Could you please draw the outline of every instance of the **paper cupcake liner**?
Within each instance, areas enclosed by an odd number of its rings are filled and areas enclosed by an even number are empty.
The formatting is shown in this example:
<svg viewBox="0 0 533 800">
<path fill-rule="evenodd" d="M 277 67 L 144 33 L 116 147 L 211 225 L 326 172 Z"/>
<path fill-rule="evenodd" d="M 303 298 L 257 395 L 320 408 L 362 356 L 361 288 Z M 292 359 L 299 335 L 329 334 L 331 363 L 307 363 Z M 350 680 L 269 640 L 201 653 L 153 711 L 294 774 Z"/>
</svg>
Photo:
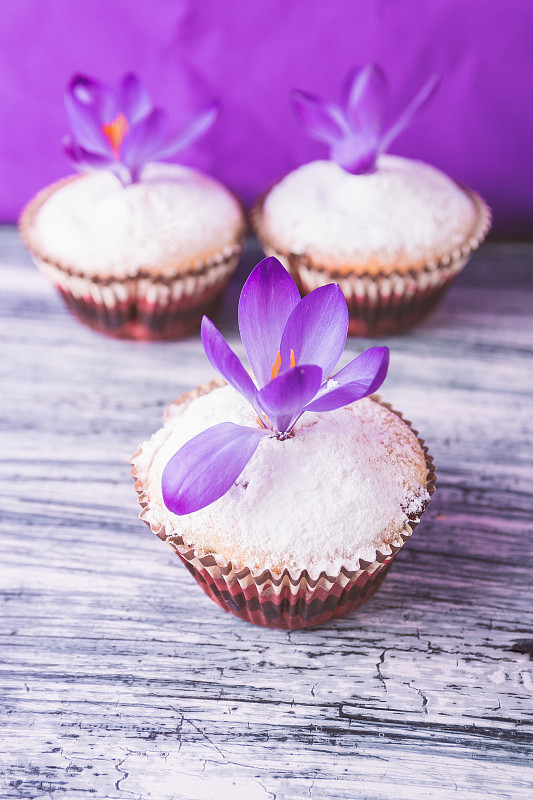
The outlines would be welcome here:
<svg viewBox="0 0 533 800">
<path fill-rule="evenodd" d="M 279 251 L 272 244 L 265 233 L 262 222 L 262 210 L 267 193 L 262 196 L 252 211 L 252 225 L 266 254 L 276 256 L 288 270 L 304 293 L 308 293 L 318 287 L 333 282 L 338 283 L 346 299 L 349 312 L 349 334 L 356 336 L 380 336 L 397 334 L 408 330 L 432 312 L 447 289 L 485 238 L 491 226 L 492 216 L 490 208 L 476 192 L 462 186 L 463 191 L 469 196 L 477 211 L 477 220 L 473 231 L 463 244 L 441 258 L 409 270 L 375 274 L 338 271 L 317 265 L 306 255 Z"/>
<path fill-rule="evenodd" d="M 349 570 L 343 567 L 337 575 L 328 575 L 323 571 L 316 579 L 306 571 L 294 576 L 287 569 L 280 574 L 267 569 L 262 571 L 248 568 L 238 569 L 218 554 L 203 554 L 184 542 L 182 537 L 167 530 L 154 514 L 146 486 L 136 468 L 135 461 L 141 451 L 141 446 L 132 457 L 132 472 L 141 509 L 140 517 L 161 540 L 169 544 L 205 592 L 219 607 L 243 620 L 261 626 L 286 629 L 295 629 L 319 625 L 335 618 L 343 616 L 357 608 L 373 596 L 385 578 L 396 555 L 419 523 L 421 514 L 412 518 L 399 537 L 402 543 L 376 551 L 373 562 L 360 560 L 356 570 Z M 408 421 L 404 420 L 402 415 L 374 394 L 373 399 L 389 409 L 407 424 L 417 437 L 424 454 L 427 468 L 427 490 L 430 497 L 435 491 L 436 474 L 433 460 L 424 442 Z M 186 403 L 218 386 L 223 385 L 224 381 L 214 381 L 185 394 L 172 405 Z"/>
<path fill-rule="evenodd" d="M 73 176 L 57 182 L 39 192 L 23 211 L 19 223 L 20 234 L 36 265 L 58 290 L 72 314 L 79 320 L 93 329 L 114 337 L 145 340 L 173 339 L 183 337 L 198 329 L 204 314 L 213 314 L 237 265 L 243 245 L 246 231 L 244 227 L 234 244 L 210 259 L 193 263 L 186 269 L 174 270 L 166 263 L 164 272 L 157 268 L 140 270 L 134 275 L 113 276 L 110 272 L 93 275 L 56 262 L 40 251 L 33 238 L 33 226 L 36 215 L 43 204 L 55 191 L 77 177 Z"/>
</svg>

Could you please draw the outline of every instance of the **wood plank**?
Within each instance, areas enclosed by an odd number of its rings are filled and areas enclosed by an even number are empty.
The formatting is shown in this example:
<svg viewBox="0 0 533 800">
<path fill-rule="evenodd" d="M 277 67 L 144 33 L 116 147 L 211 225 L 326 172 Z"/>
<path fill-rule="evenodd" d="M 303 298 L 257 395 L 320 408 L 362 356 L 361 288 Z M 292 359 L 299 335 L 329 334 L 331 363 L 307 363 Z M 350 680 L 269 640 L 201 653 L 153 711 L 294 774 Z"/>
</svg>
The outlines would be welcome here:
<svg viewBox="0 0 533 800">
<path fill-rule="evenodd" d="M 486 245 L 460 277 L 433 318 L 408 335 L 391 339 L 391 370 L 382 394 L 408 416 L 426 439 L 438 465 L 438 491 L 414 539 L 402 550 L 382 590 L 359 612 L 318 629 L 288 632 L 256 628 L 224 614 L 202 593 L 175 557 L 140 523 L 127 461 L 138 443 L 159 427 L 164 406 L 181 392 L 214 376 L 196 336 L 177 343 L 144 344 L 109 340 L 75 323 L 31 263 L 12 228 L 0 230 L 0 292 L 2 459 L 0 463 L 0 599 L 0 798 L 181 798 L 185 800 L 295 798 L 530 798 L 533 787 L 533 678 L 529 653 L 533 647 L 531 595 L 533 482 L 532 366 L 533 246 Z M 241 356 L 235 324 L 235 305 L 244 276 L 259 256 L 251 244 L 217 321 Z M 344 361 L 374 342 L 351 340 Z"/>
</svg>

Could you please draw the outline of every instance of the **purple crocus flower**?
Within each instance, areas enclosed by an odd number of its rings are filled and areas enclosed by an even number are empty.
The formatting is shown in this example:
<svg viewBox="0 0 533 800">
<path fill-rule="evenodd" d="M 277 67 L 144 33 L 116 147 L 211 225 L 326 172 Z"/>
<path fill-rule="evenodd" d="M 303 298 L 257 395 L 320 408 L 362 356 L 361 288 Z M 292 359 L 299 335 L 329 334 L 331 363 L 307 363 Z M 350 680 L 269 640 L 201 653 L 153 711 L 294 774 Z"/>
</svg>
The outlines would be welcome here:
<svg viewBox="0 0 533 800">
<path fill-rule="evenodd" d="M 243 344 L 255 377 L 255 382 L 212 322 L 204 316 L 201 331 L 204 348 L 210 362 L 230 385 L 245 397 L 257 413 L 257 427 L 250 427 L 224 422 L 207 429 L 186 443 L 167 463 L 162 476 L 163 499 L 168 509 L 179 515 L 194 512 L 214 502 L 228 491 L 253 455 L 262 437 L 267 436 L 281 440 L 289 439 L 298 420 L 305 411 L 324 412 L 339 408 L 374 393 L 385 379 L 389 360 L 388 347 L 373 347 L 364 352 L 329 379 L 344 349 L 348 326 L 348 312 L 345 299 L 338 285 L 330 284 L 316 289 L 302 299 L 293 280 L 277 259 L 270 257 L 260 262 L 251 273 L 242 290 L 238 310 L 239 328 Z"/>
<path fill-rule="evenodd" d="M 219 103 L 215 100 L 194 117 L 183 127 L 175 131 L 170 131 L 167 113 L 163 110 L 153 106 L 146 88 L 135 73 L 125 74 L 116 92 L 96 79 L 77 74 L 71 79 L 65 94 L 66 109 L 73 135 L 64 138 L 63 145 L 67 154 L 77 168 L 82 171 L 104 169 L 114 172 L 124 184 L 139 181 L 143 166 L 150 161 L 162 160 L 189 146 L 213 124 L 219 114 Z"/>
<path fill-rule="evenodd" d="M 390 120 L 389 105 L 389 86 L 385 73 L 377 64 L 369 63 L 363 67 L 352 70 L 346 79 L 341 106 L 327 102 L 307 93 L 295 90 L 291 94 L 291 100 L 294 111 L 310 136 L 326 143 L 330 148 L 330 158 L 348 171 L 357 174 L 374 172 L 378 156 L 387 151 L 392 142 L 410 123 L 432 96 L 440 81 L 438 74 L 433 74 L 394 122 Z"/>
</svg>

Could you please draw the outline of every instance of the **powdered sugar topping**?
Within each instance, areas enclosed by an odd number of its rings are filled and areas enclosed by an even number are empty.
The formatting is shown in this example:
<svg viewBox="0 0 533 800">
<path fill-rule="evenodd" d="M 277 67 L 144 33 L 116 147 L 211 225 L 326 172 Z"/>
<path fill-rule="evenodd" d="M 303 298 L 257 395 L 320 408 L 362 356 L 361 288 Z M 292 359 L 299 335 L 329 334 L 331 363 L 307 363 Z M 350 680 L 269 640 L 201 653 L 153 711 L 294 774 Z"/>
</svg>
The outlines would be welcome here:
<svg viewBox="0 0 533 800">
<path fill-rule="evenodd" d="M 188 439 L 217 422 L 229 421 L 244 425 L 257 424 L 253 412 L 244 399 L 228 386 L 197 398 L 187 406 L 176 406 L 166 425 L 145 444 L 134 465 L 148 491 L 152 513 L 157 524 L 164 524 L 167 535 L 179 534 L 200 553 L 212 552 L 237 566 L 282 571 L 285 567 L 295 573 L 307 569 L 316 576 L 321 570 L 335 575 L 341 568 L 356 569 L 360 558 L 373 562 L 377 549 L 387 552 L 392 544 L 401 545 L 400 535 L 424 508 L 429 496 L 425 488 L 427 473 L 424 457 L 416 437 L 394 413 L 369 398 L 326 414 L 306 413 L 297 424 L 294 437 L 282 441 L 267 437 L 262 438 L 255 454 L 228 493 L 208 507 L 187 516 L 178 517 L 165 508 L 161 493 L 161 472 L 169 459 Z"/>
<path fill-rule="evenodd" d="M 125 187 L 110 172 L 104 171 L 83 175 L 53 193 L 40 210 L 36 219 L 35 242 L 38 251 L 52 261 L 81 272 L 90 274 L 135 275 L 142 267 L 165 272 L 188 268 L 232 248 L 243 226 L 242 213 L 237 201 L 220 183 L 199 172 L 179 165 L 151 164 L 144 169 L 142 181 Z"/>
<path fill-rule="evenodd" d="M 425 163 L 394 156 L 383 155 L 378 160 L 377 170 L 372 174 L 352 175 L 332 161 L 315 161 L 301 167 L 288 175 L 268 193 L 264 206 L 263 223 L 265 236 L 274 248 L 279 247 L 281 251 L 308 255 L 319 264 L 335 267 L 368 264 L 370 272 L 375 262 L 400 269 L 442 257 L 464 243 L 475 225 L 476 209 L 468 195 L 444 173 Z"/>
</svg>

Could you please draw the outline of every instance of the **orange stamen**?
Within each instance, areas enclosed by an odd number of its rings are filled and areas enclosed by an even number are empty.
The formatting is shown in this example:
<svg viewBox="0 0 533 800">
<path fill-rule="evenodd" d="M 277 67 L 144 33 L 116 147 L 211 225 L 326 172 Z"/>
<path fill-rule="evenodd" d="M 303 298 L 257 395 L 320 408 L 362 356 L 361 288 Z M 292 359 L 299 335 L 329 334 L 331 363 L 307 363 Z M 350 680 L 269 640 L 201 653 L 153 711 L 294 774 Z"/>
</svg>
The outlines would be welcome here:
<svg viewBox="0 0 533 800">
<path fill-rule="evenodd" d="M 121 113 L 110 123 L 103 124 L 101 128 L 102 132 L 108 141 L 115 157 L 118 158 L 120 154 L 120 149 L 125 136 L 129 129 L 129 124 L 127 119 L 124 114 Z"/>
<path fill-rule="evenodd" d="M 278 350 L 276 358 L 272 366 L 271 373 L 271 380 L 273 380 L 279 375 L 281 367 L 281 355 L 279 350 Z M 290 354 L 290 367 L 292 368 L 296 366 L 294 351 L 295 350 L 291 349 Z"/>
<path fill-rule="evenodd" d="M 277 355 L 275 361 L 272 366 L 271 375 L 271 380 L 272 380 L 278 376 L 280 371 L 281 365 L 281 355 L 279 350 L 278 349 Z"/>
</svg>

